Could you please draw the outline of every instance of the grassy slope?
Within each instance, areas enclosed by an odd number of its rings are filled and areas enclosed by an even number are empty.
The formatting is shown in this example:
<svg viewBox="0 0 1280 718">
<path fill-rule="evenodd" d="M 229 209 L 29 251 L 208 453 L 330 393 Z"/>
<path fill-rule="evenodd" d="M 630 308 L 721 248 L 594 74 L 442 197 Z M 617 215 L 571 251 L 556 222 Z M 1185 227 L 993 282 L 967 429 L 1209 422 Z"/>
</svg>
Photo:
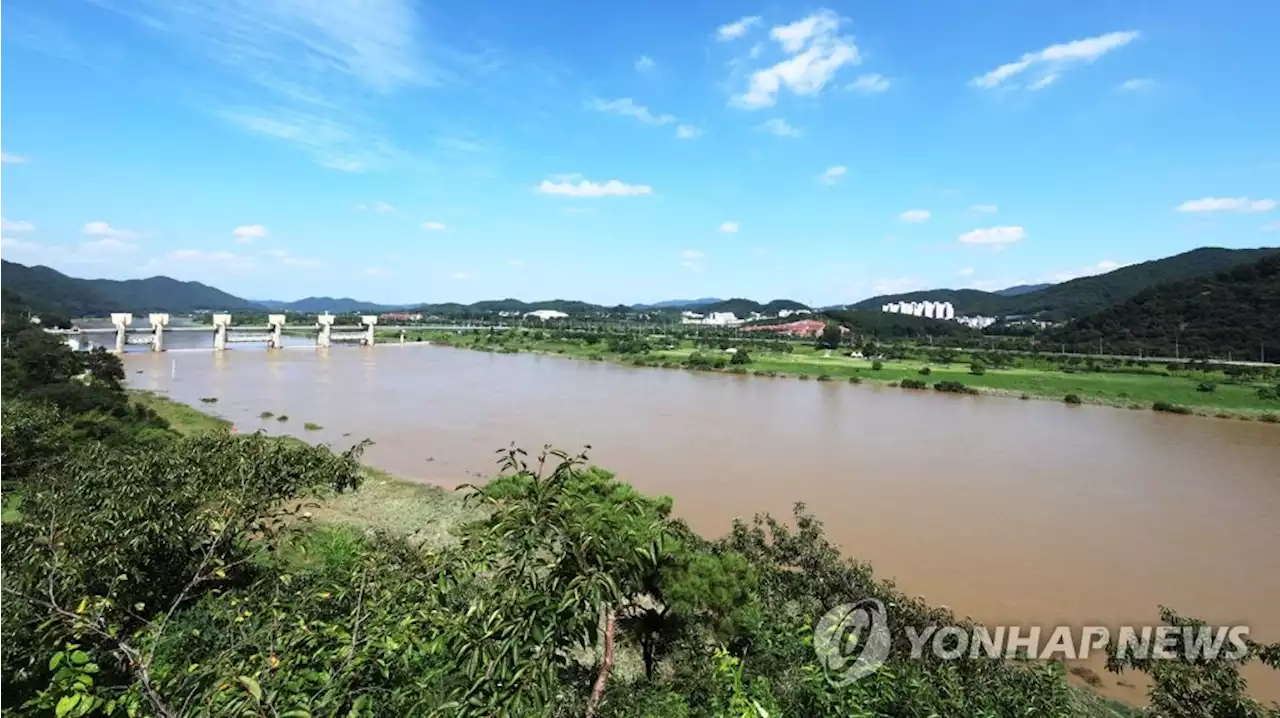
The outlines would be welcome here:
<svg viewBox="0 0 1280 718">
<path fill-rule="evenodd" d="M 1201 415 L 1259 419 L 1280 416 L 1280 403 L 1257 398 L 1255 385 L 1222 383 L 1222 376 L 1167 375 L 1154 373 L 1063 372 L 1050 365 L 1036 368 L 987 369 L 984 375 L 970 375 L 967 362 L 943 366 L 931 364 L 928 377 L 918 374 L 925 361 L 884 361 L 881 370 L 872 370 L 872 362 L 799 346 L 792 354 L 752 353 L 753 362 L 745 367 L 749 372 L 766 372 L 815 378 L 824 374 L 841 381 L 853 377 L 889 384 L 907 378 L 924 380 L 931 384 L 952 379 L 990 394 L 1020 396 L 1059 401 L 1067 394 L 1076 394 L 1086 403 L 1148 410 L 1155 401 L 1182 405 Z M 602 344 L 588 345 L 578 342 L 534 341 L 522 337 L 519 349 L 582 359 L 631 363 L 633 356 L 607 354 Z M 678 349 L 652 351 L 648 356 L 661 362 L 682 362 L 695 351 L 687 344 Z M 471 347 L 476 336 L 442 333 L 422 333 L 424 339 L 444 340 L 458 347 Z M 1206 379 L 1218 382 L 1214 392 L 1198 392 L 1197 386 Z"/>
<path fill-rule="evenodd" d="M 454 528 L 476 514 L 463 505 L 461 496 L 435 486 L 404 481 L 376 468 L 365 466 L 365 481 L 361 489 L 326 500 L 313 512 L 316 519 L 350 526 L 361 529 L 377 529 L 405 535 L 414 534 L 413 539 L 427 546 L 439 546 L 448 542 Z M 231 422 L 148 391 L 130 391 L 131 400 L 151 408 L 168 421 L 174 430 L 187 435 L 230 429 Z M 281 441 L 300 441 L 291 437 L 282 437 Z"/>
</svg>

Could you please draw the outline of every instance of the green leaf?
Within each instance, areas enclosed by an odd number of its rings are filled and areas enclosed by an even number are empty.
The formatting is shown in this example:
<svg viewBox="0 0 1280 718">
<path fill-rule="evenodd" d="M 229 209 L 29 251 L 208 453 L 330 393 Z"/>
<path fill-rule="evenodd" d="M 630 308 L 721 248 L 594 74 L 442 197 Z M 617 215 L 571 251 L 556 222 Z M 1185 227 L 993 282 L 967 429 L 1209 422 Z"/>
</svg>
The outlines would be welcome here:
<svg viewBox="0 0 1280 718">
<path fill-rule="evenodd" d="M 88 654 L 80 650 L 76 650 L 70 654 L 70 660 L 73 665 L 84 665 L 90 661 Z"/>
<path fill-rule="evenodd" d="M 62 718 L 67 715 L 76 708 L 82 698 L 81 694 L 72 694 L 74 695 L 65 696 L 58 701 L 55 708 L 55 714 L 58 718 Z"/>
<path fill-rule="evenodd" d="M 262 703 L 262 690 L 257 680 L 249 676 L 239 676 L 238 680 L 255 699 L 258 703 Z"/>
</svg>

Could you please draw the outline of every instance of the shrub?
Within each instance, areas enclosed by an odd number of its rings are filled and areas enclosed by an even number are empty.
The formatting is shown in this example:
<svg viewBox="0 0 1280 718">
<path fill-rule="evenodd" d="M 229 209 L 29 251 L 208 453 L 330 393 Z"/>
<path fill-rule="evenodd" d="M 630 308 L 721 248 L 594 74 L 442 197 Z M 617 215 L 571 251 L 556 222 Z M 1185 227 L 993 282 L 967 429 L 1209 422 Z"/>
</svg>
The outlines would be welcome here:
<svg viewBox="0 0 1280 718">
<path fill-rule="evenodd" d="M 1213 382 L 1204 381 L 1206 382 L 1201 382 L 1197 385 L 1196 389 L 1198 392 L 1211 393 L 1216 390 L 1216 384 Z"/>
<path fill-rule="evenodd" d="M 1267 423 L 1280 423 L 1280 414 L 1271 413 L 1267 413 L 1259 416 L 1259 421 Z"/>
<path fill-rule="evenodd" d="M 871 369 L 875 371 L 879 371 L 883 369 L 883 362 L 879 360 L 874 360 L 871 365 Z"/>
<path fill-rule="evenodd" d="M 279 422 L 285 422 L 289 420 L 289 419 L 288 415 L 286 415 L 282 414 L 275 418 Z"/>
<path fill-rule="evenodd" d="M 1064 403 L 1075 405 L 1083 404 L 1081 397 L 1076 394 L 1072 393 L 1067 393 L 1063 399 Z"/>
<path fill-rule="evenodd" d="M 1160 412 L 1179 414 L 1188 414 L 1192 413 L 1190 408 L 1169 402 L 1159 401 L 1152 404 L 1152 410 Z"/>
<path fill-rule="evenodd" d="M 970 363 L 970 374 L 975 375 L 981 375 L 985 374 L 986 368 L 985 364 L 980 360 L 975 360 Z"/>
<path fill-rule="evenodd" d="M 1275 400 L 1280 399 L 1280 391 L 1271 387 L 1262 387 L 1257 390 L 1256 395 L 1259 399 L 1266 400 Z"/>
<path fill-rule="evenodd" d="M 274 416 L 273 412 L 269 411 L 264 411 L 260 413 L 259 418 L 264 420 L 272 418 Z"/>
<path fill-rule="evenodd" d="M 319 430 L 323 428 L 322 426 L 312 422 L 304 422 L 304 429 L 308 431 L 314 431 Z"/>
<path fill-rule="evenodd" d="M 928 385 L 925 381 L 905 378 L 899 382 L 899 387 L 906 389 L 924 389 L 928 388 Z"/>
<path fill-rule="evenodd" d="M 931 374 L 931 370 L 929 366 L 924 366 L 919 370 L 919 374 L 923 376 L 928 376 Z"/>
<path fill-rule="evenodd" d="M 827 374 L 819 374 L 816 378 L 817 381 L 829 381 L 833 378 Z"/>
<path fill-rule="evenodd" d="M 810 380 L 812 378 L 810 375 L 806 374 L 802 374 L 797 377 L 801 380 L 806 381 Z"/>
<path fill-rule="evenodd" d="M 219 400 L 215 397 L 204 397 L 200 398 L 201 403 L 211 404 L 215 403 Z"/>
<path fill-rule="evenodd" d="M 733 354 L 729 363 L 733 365 L 743 365 L 751 363 L 751 358 L 745 349 L 739 348 Z"/>
<path fill-rule="evenodd" d="M 1020 395 L 1019 399 L 1022 400 L 1030 400 L 1031 398 L 1030 394 L 1024 392 Z"/>
<path fill-rule="evenodd" d="M 968 387 L 957 381 L 949 381 L 936 382 L 934 389 L 938 391 L 952 393 L 977 394 L 978 392 L 975 388 Z"/>
<path fill-rule="evenodd" d="M 857 376 L 850 376 L 847 381 L 852 384 L 858 384 L 862 382 L 862 378 Z"/>
</svg>

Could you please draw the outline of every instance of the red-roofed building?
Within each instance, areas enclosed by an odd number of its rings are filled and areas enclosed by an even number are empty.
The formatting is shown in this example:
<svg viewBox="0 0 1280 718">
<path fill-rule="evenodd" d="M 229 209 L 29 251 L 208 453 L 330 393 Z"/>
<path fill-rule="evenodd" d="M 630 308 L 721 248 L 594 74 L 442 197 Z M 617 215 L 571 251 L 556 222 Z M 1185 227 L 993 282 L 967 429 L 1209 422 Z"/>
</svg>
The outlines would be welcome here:
<svg viewBox="0 0 1280 718">
<path fill-rule="evenodd" d="M 761 332 L 779 334 L 796 337 L 816 337 L 820 335 L 827 324 L 820 320 L 807 319 L 781 324 L 776 324 L 745 326 L 739 329 L 744 332 Z M 841 330 L 843 334 L 848 331 L 847 327 L 842 326 Z"/>
</svg>

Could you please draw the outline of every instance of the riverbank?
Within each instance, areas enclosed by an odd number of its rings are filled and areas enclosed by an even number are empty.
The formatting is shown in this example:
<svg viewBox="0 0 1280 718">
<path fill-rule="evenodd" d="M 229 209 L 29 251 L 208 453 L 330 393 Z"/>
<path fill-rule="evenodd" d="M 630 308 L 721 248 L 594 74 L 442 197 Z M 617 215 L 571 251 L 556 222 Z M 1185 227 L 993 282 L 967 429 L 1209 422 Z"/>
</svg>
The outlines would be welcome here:
<svg viewBox="0 0 1280 718">
<path fill-rule="evenodd" d="M 376 530 L 407 537 L 428 549 L 453 543 L 458 527 L 478 516 L 475 509 L 464 505 L 460 494 L 430 485 L 407 481 L 375 468 L 364 466 L 365 483 L 358 490 L 326 500 L 312 511 L 312 516 L 321 526 L 350 527 L 359 531 Z M 132 401 L 152 408 L 169 421 L 175 430 L 186 435 L 223 430 L 236 430 L 232 423 L 216 415 L 217 403 L 211 403 L 201 407 L 189 406 L 152 392 L 130 391 Z M 1084 666 L 1071 669 L 1070 697 L 1076 718 L 1120 718 L 1140 715 L 1136 709 L 1097 692 L 1097 687 L 1105 685 L 1098 673 Z M 619 653 L 620 676 L 639 672 L 640 660 L 636 647 L 624 646 Z M 324 532 L 319 540 L 343 541 L 342 535 Z M 302 437 L 280 437 L 287 441 L 302 441 Z M 1106 683 L 1111 683 L 1111 676 L 1105 676 Z"/>
<path fill-rule="evenodd" d="M 465 506 L 460 495 L 437 486 L 405 480 L 365 463 L 362 470 L 364 481 L 360 489 L 329 498 L 311 512 L 320 521 L 346 525 L 363 530 L 374 529 L 410 537 L 414 542 L 427 547 L 441 546 L 453 541 L 454 529 L 475 517 L 477 512 Z M 155 392 L 140 390 L 129 390 L 131 401 L 151 409 L 167 421 L 172 429 L 185 436 L 223 430 L 237 431 L 232 421 L 216 415 L 216 404 L 210 404 L 210 409 L 204 410 L 175 401 Z M 285 436 L 281 440 L 304 441 L 299 437 Z"/>
<path fill-rule="evenodd" d="M 708 371 L 773 378 L 790 377 L 802 380 L 864 382 L 909 388 L 937 388 L 947 391 L 1104 406 L 1280 424 L 1280 399 L 1275 399 L 1275 383 L 1264 379 L 1249 381 L 1228 375 L 1222 369 L 1172 370 L 1162 366 L 1122 364 L 1107 366 L 1058 367 L 1046 358 L 1014 359 L 1020 366 L 974 368 L 974 357 L 957 353 L 945 363 L 914 358 L 878 360 L 846 356 L 848 350 L 832 351 L 801 344 L 767 344 L 761 349 L 748 340 L 740 343 L 749 356 L 748 363 L 733 363 L 733 353 L 719 348 L 698 347 L 688 340 L 664 343 L 660 336 L 637 337 L 623 342 L 557 338 L 540 331 L 510 330 L 503 333 L 426 331 L 407 334 L 407 341 L 428 341 L 460 348 L 503 353 L 528 352 L 631 366 Z M 734 341 L 721 341 L 736 349 Z M 637 351 L 641 343 L 651 345 Z"/>
</svg>

